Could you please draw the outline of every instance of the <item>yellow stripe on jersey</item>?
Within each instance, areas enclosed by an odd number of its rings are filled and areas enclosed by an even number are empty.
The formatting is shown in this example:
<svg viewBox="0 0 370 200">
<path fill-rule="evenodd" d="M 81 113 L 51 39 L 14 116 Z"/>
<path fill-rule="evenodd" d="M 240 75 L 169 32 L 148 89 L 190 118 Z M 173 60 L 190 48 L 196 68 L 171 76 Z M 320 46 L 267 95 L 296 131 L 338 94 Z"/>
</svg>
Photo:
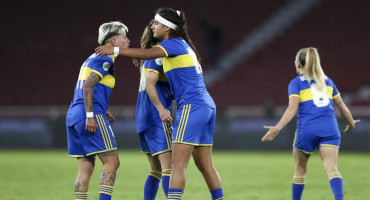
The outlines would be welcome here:
<svg viewBox="0 0 370 200">
<path fill-rule="evenodd" d="M 300 96 L 296 94 L 293 94 L 289 96 L 289 98 L 294 97 L 300 97 Z"/>
<path fill-rule="evenodd" d="M 165 73 L 168 71 L 178 68 L 194 67 L 195 65 L 193 59 L 190 54 L 183 54 L 185 55 L 180 55 L 173 58 L 167 57 L 163 59 L 163 68 Z"/>
<path fill-rule="evenodd" d="M 112 88 L 114 88 L 115 84 L 115 77 L 109 74 L 103 77 L 101 73 L 88 67 L 84 67 L 80 72 L 78 80 L 87 80 L 87 79 L 91 72 L 93 72 L 97 74 L 101 77 L 101 81 L 99 83 L 109 87 Z"/>
<path fill-rule="evenodd" d="M 92 152 L 88 154 L 85 155 L 87 156 L 91 156 L 89 155 L 97 154 L 110 151 L 118 149 L 116 148 L 111 148 L 113 149 L 108 149 L 100 151 Z"/>
<path fill-rule="evenodd" d="M 332 98 L 334 99 L 340 96 L 340 93 L 339 93 Z"/>
<path fill-rule="evenodd" d="M 102 80 L 103 78 L 103 76 L 99 71 L 93 70 L 92 69 L 90 73 L 93 72 L 99 75 Z M 87 77 L 86 76 L 86 78 L 87 78 Z"/>
<path fill-rule="evenodd" d="M 161 74 L 156 70 L 152 69 L 147 69 L 147 68 L 144 70 L 153 72 L 159 75 Z"/>
<path fill-rule="evenodd" d="M 159 75 L 159 77 L 158 81 L 163 82 L 168 82 L 168 80 L 164 73 L 162 73 L 158 71 L 153 69 L 149 69 L 145 68 L 144 71 L 145 69 L 145 77 L 147 76 L 147 72 L 150 71 L 151 71 Z"/>
<path fill-rule="evenodd" d="M 155 45 L 155 47 L 158 47 L 162 49 L 165 53 L 166 57 L 168 57 L 168 53 L 167 53 L 166 49 L 159 45 Z"/>
<path fill-rule="evenodd" d="M 185 117 L 184 116 L 184 111 L 186 114 L 185 110 L 187 105 L 186 105 L 184 106 L 183 107 L 183 108 L 180 120 L 176 134 L 175 142 L 176 141 L 178 141 L 179 133 L 182 127 L 183 121 Z"/>
<path fill-rule="evenodd" d="M 186 129 L 187 124 L 189 115 L 191 108 L 191 104 L 189 104 L 188 113 L 187 111 L 185 126 L 183 129 L 182 138 L 181 136 L 181 141 L 183 141 L 184 134 Z"/>
<path fill-rule="evenodd" d="M 168 123 L 166 124 L 167 128 L 167 134 L 169 142 L 169 148 L 172 148 L 172 129 L 170 124 Z"/>
<path fill-rule="evenodd" d="M 113 63 L 115 62 L 115 58 L 114 55 L 108 55 L 109 58 L 111 58 Z"/>
<path fill-rule="evenodd" d="M 299 94 L 300 98 L 300 102 L 303 102 L 308 101 L 313 99 L 313 94 L 312 96 L 311 88 L 307 88 L 309 89 L 301 90 L 300 92 L 300 96 Z"/>
<path fill-rule="evenodd" d="M 157 152 L 151 155 L 154 156 L 167 152 L 168 152 L 172 150 L 172 148 L 170 148 L 159 152 Z M 149 153 L 150 153 L 150 152 L 149 151 Z"/>
<path fill-rule="evenodd" d="M 301 90 L 299 95 L 294 94 L 289 96 L 289 98 L 293 96 L 301 97 L 300 98 L 300 103 L 303 102 L 308 101 L 313 99 L 313 95 L 311 89 L 312 88 L 307 88 L 309 89 Z M 330 99 L 333 99 L 333 91 L 333 87 L 329 86 L 327 86 L 327 94 Z M 334 98 L 335 98 L 340 94 L 337 94 Z"/>
<path fill-rule="evenodd" d="M 339 150 L 339 146 L 330 144 L 321 144 L 320 147 L 331 147 L 338 148 Z"/>
<path fill-rule="evenodd" d="M 170 134 L 171 130 L 169 129 L 168 128 L 168 127 L 167 123 L 162 122 L 162 124 L 164 131 L 167 144 L 168 148 L 171 148 L 171 139 L 170 135 L 171 133 Z"/>
<path fill-rule="evenodd" d="M 115 77 L 109 74 L 105 76 L 99 83 L 107 86 L 111 88 L 114 88 L 115 84 Z"/>
<path fill-rule="evenodd" d="M 109 149 L 113 147 L 110 137 L 109 132 L 107 128 L 103 117 L 101 116 L 103 115 L 99 115 L 99 117 L 103 125 L 103 130 L 107 141 L 108 147 L 107 149 Z"/>
<path fill-rule="evenodd" d="M 109 149 L 108 146 L 107 140 L 106 140 L 104 132 L 102 125 L 102 123 L 99 117 L 99 115 L 96 115 L 97 120 L 100 131 L 102 135 L 102 136 L 106 149 Z"/>
</svg>

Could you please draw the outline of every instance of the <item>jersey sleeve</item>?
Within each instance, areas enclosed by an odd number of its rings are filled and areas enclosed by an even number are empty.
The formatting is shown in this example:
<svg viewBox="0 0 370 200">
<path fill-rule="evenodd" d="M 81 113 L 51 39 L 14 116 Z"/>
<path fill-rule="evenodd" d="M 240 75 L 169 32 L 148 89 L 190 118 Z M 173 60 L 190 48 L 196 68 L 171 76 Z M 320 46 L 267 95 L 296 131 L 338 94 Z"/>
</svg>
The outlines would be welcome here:
<svg viewBox="0 0 370 200">
<path fill-rule="evenodd" d="M 158 74 L 164 73 L 163 72 L 163 58 L 156 58 L 158 59 L 153 59 L 148 61 L 147 67 L 146 67 L 148 71 L 152 71 Z"/>
<path fill-rule="evenodd" d="M 113 61 L 110 57 L 106 56 L 102 57 L 104 58 L 98 59 L 92 64 L 91 68 L 91 72 L 94 72 L 99 75 L 101 79 L 108 74 L 109 74 L 110 70 L 113 66 Z"/>
<path fill-rule="evenodd" d="M 334 99 L 340 96 L 340 93 L 336 86 L 334 82 L 330 79 L 331 85 L 333 89 L 333 94 L 332 95 L 333 99 Z"/>
<path fill-rule="evenodd" d="M 176 41 L 170 38 L 171 39 L 166 39 L 162 41 L 162 42 L 155 46 L 160 48 L 165 51 L 166 57 L 174 57 L 178 55 L 179 55 L 178 49 L 179 49 L 176 44 Z"/>
<path fill-rule="evenodd" d="M 288 92 L 289 98 L 294 96 L 296 97 L 300 97 L 299 88 L 299 82 L 298 84 L 297 79 L 293 79 L 289 84 L 288 88 Z"/>
</svg>

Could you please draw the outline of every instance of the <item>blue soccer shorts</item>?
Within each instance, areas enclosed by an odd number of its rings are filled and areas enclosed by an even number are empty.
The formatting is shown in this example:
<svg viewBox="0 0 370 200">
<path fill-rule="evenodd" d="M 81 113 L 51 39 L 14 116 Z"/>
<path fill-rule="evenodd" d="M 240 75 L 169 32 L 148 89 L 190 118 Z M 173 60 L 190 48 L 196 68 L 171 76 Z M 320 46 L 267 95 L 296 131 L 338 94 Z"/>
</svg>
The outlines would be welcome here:
<svg viewBox="0 0 370 200">
<path fill-rule="evenodd" d="M 94 117 L 98 126 L 98 130 L 94 133 L 88 132 L 85 128 L 86 119 L 82 120 L 71 127 L 67 127 L 68 152 L 70 157 L 81 157 L 90 158 L 96 155 L 96 154 L 117 149 L 117 146 L 112 129 L 106 116 L 103 114 L 96 113 Z"/>
<path fill-rule="evenodd" d="M 312 133 L 298 133 L 298 135 L 296 131 L 296 133 L 293 146 L 294 148 L 307 154 L 312 154 L 315 149 L 315 148 L 326 147 L 331 147 L 338 148 L 340 147 L 341 137 L 339 133 L 335 133 L 327 136 L 325 137 L 319 137 Z"/>
<path fill-rule="evenodd" d="M 215 126 L 216 116 L 216 110 L 217 109 L 202 105 L 190 104 L 186 104 L 177 110 L 174 128 L 174 135 L 172 140 L 174 144 L 175 143 L 187 144 L 195 146 L 213 146 L 213 138 Z"/>
<path fill-rule="evenodd" d="M 171 123 L 168 123 L 160 122 L 153 125 L 144 131 L 140 133 L 139 134 L 140 144 L 141 148 L 141 152 L 145 153 L 149 153 L 153 156 L 159 155 L 159 154 L 171 151 L 172 149 L 172 130 Z"/>
</svg>

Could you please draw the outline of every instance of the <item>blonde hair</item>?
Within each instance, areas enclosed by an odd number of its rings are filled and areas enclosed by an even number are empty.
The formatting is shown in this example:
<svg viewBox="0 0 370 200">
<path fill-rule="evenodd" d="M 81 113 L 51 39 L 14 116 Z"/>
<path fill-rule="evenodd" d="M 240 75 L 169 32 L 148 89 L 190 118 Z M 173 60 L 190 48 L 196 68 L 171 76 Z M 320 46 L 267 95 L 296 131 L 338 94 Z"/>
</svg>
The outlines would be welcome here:
<svg viewBox="0 0 370 200">
<path fill-rule="evenodd" d="M 317 49 L 312 47 L 308 47 L 310 48 L 305 48 L 300 50 L 297 54 L 297 60 L 303 68 L 303 72 L 308 80 L 309 81 L 313 79 L 315 82 L 319 90 L 323 89 L 326 85 L 325 81 L 325 77 L 326 77 L 320 63 L 320 58 Z"/>
<path fill-rule="evenodd" d="M 158 43 L 158 41 L 157 39 L 153 37 L 153 32 L 151 28 L 151 27 L 154 22 L 154 20 L 151 20 L 149 24 L 145 27 L 143 34 L 140 41 L 142 50 L 143 49 L 149 49 L 151 48 Z M 144 61 L 142 59 L 141 61 L 141 67 L 143 67 L 143 65 Z"/>
<path fill-rule="evenodd" d="M 103 45 L 112 37 L 116 35 L 119 35 L 125 32 L 127 33 L 128 31 L 128 29 L 126 25 L 119 21 L 114 21 L 106 23 L 105 23 L 100 26 L 99 29 L 98 43 L 101 45 Z"/>
</svg>

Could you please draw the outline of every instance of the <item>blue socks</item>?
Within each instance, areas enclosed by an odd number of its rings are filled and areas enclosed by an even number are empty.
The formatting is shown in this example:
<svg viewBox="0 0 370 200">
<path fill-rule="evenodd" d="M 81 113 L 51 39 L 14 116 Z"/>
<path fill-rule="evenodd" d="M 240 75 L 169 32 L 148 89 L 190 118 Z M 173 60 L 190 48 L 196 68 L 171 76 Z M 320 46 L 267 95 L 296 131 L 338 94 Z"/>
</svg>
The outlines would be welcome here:
<svg viewBox="0 0 370 200">
<path fill-rule="evenodd" d="M 329 181 L 335 200 L 343 200 L 343 183 L 342 178 L 339 172 L 333 172 L 328 175 L 329 179 Z M 303 176 L 295 176 L 293 177 L 292 194 L 292 200 L 301 200 L 301 197 L 304 189 L 305 183 L 305 177 Z"/>
<path fill-rule="evenodd" d="M 161 172 L 158 172 L 151 170 L 148 176 L 144 186 L 144 200 L 154 200 L 156 197 L 159 185 L 159 183 L 161 179 Z"/>
<path fill-rule="evenodd" d="M 218 188 L 220 189 L 217 189 L 210 191 L 212 198 L 212 200 L 224 200 L 224 197 L 222 188 Z"/>
<path fill-rule="evenodd" d="M 292 200 L 301 200 L 301 197 L 304 189 L 305 183 L 305 176 L 293 176 L 292 193 Z"/>
<path fill-rule="evenodd" d="M 333 193 L 335 198 L 335 200 L 343 200 L 343 184 L 342 177 L 339 172 L 333 172 L 328 175 L 329 179 L 329 182 Z"/>
<path fill-rule="evenodd" d="M 113 186 L 103 185 L 99 185 L 99 200 L 111 200 L 114 187 Z"/>
<path fill-rule="evenodd" d="M 168 193 L 170 178 L 172 170 L 170 169 L 164 169 L 162 172 L 162 185 L 163 191 L 166 197 L 168 197 Z"/>
</svg>

